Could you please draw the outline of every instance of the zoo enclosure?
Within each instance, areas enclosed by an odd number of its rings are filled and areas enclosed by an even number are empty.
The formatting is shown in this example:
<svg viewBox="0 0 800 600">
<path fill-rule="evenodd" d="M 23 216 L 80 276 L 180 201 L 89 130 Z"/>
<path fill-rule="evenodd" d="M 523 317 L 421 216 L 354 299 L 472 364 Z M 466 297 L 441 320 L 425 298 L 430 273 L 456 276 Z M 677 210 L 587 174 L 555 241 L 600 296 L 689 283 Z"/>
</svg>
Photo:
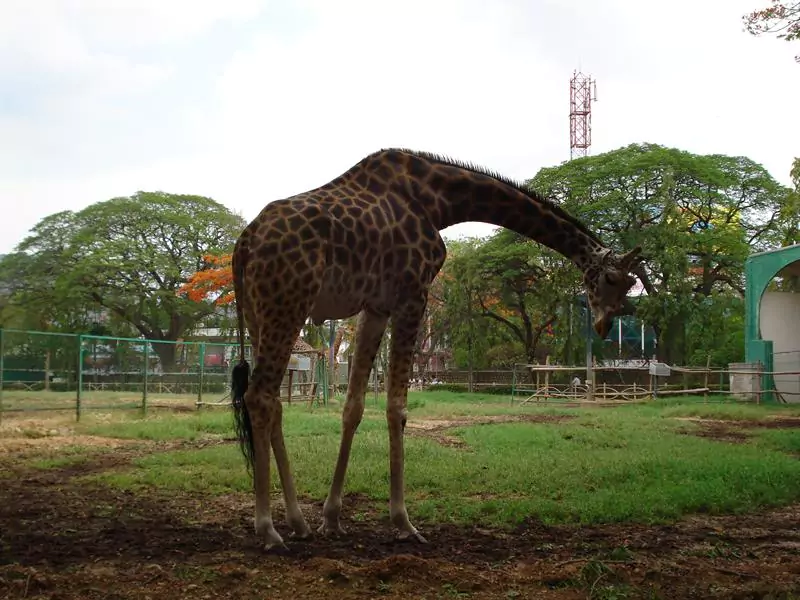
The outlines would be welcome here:
<svg viewBox="0 0 800 600">
<path fill-rule="evenodd" d="M 590 367 L 552 365 L 548 360 L 543 364 L 528 364 L 514 365 L 512 399 L 520 398 L 523 403 L 553 400 L 608 401 L 634 401 L 658 397 L 702 395 L 707 402 L 710 397 L 759 402 L 765 401 L 800 402 L 800 394 L 779 390 L 772 386 L 778 380 L 800 382 L 800 371 L 796 362 L 800 355 L 787 359 L 786 370 L 768 371 L 759 363 L 734 363 L 725 368 L 710 367 L 710 359 L 704 367 L 673 366 L 653 360 L 604 361 L 600 364 L 593 361 Z"/>
<path fill-rule="evenodd" d="M 229 396 L 231 367 L 238 359 L 238 344 L 227 341 L 167 341 L 79 334 L 31 331 L 0 328 L 0 413 L 33 410 L 75 410 L 77 419 L 85 409 L 141 408 L 144 412 L 152 402 L 198 406 L 225 403 Z M 324 358 L 315 352 L 298 351 L 293 354 L 281 390 L 285 398 L 328 402 L 327 370 Z M 247 343 L 246 354 L 249 359 L 250 347 Z"/>
<path fill-rule="evenodd" d="M 238 359 L 238 344 L 225 340 L 170 342 L 144 339 L 0 329 L 0 418 L 2 413 L 35 410 L 74 410 L 78 419 L 84 410 L 138 408 L 145 412 L 149 406 L 194 409 L 209 405 L 229 404 L 230 368 Z M 774 361 L 781 370 L 768 371 L 758 363 L 731 364 L 728 369 L 669 366 L 669 376 L 650 375 L 651 360 L 613 360 L 595 364 L 588 373 L 586 367 L 549 364 L 519 365 L 507 370 L 426 370 L 424 383 L 412 376 L 411 388 L 446 389 L 454 391 L 474 391 L 509 396 L 512 402 L 587 401 L 640 401 L 652 397 L 697 394 L 718 399 L 723 397 L 758 402 L 771 396 L 783 402 L 800 401 L 800 393 L 788 395 L 769 388 L 768 382 L 792 380 L 800 383 L 800 353 L 784 355 Z M 329 369 L 323 353 L 297 351 L 292 358 L 281 388 L 283 398 L 327 403 L 332 394 L 347 392 L 347 363 L 337 365 L 336 386 L 330 385 Z M 372 373 L 375 398 L 384 384 L 378 364 Z M 592 384 L 586 386 L 587 372 Z"/>
</svg>

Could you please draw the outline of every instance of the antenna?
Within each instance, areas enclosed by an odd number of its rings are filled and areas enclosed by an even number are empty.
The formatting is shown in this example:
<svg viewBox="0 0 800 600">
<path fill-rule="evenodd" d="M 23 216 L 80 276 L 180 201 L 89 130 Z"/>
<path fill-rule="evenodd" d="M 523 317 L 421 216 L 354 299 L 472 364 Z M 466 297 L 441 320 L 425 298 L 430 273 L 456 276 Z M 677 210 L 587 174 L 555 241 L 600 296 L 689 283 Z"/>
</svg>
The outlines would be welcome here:
<svg viewBox="0 0 800 600">
<path fill-rule="evenodd" d="M 596 81 L 578 71 L 574 71 L 573 76 L 570 81 L 570 159 L 587 156 L 591 141 L 591 102 L 597 100 Z"/>
</svg>

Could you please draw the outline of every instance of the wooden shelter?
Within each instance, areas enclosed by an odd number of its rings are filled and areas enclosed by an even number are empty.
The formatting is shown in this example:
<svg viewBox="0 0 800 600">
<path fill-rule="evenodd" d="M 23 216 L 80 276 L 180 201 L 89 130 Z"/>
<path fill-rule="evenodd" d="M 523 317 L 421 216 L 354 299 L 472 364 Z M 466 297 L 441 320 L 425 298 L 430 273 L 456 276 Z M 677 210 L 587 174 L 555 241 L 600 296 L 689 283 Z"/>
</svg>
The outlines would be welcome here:
<svg viewBox="0 0 800 600">
<path fill-rule="evenodd" d="M 306 389 L 310 388 L 310 393 L 300 393 L 301 399 L 307 399 L 311 402 L 318 397 L 320 377 L 325 372 L 324 361 L 325 354 L 323 350 L 316 349 L 299 337 L 294 342 L 292 353 L 287 369 L 286 396 L 287 402 L 291 404 L 293 387 L 299 386 Z M 308 381 L 294 382 L 296 372 L 305 373 Z"/>
</svg>

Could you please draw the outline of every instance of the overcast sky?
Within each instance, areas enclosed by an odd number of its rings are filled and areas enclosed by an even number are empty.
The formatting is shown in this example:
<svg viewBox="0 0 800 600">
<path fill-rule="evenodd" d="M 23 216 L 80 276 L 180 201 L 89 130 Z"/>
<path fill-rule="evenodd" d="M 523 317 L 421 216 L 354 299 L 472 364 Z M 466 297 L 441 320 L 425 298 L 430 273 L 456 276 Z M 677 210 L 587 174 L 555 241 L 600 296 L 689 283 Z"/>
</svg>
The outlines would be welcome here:
<svg viewBox="0 0 800 600">
<path fill-rule="evenodd" d="M 767 4 L 767 0 L 409 0 L 391 3 L 367 0 L 1 0 L 0 11 L 0 253 L 9 251 L 47 214 L 145 190 L 208 195 L 250 219 L 268 202 L 321 185 L 379 147 L 402 146 L 454 155 L 523 179 L 569 158 L 569 79 L 576 68 L 596 77 L 599 101 L 593 106 L 593 154 L 637 142 L 658 143 L 700 153 L 743 154 L 761 163 L 780 181 L 787 183 L 791 161 L 800 154 L 796 104 L 800 95 L 800 66 L 793 61 L 799 45 L 768 38 L 755 38 L 742 31 L 741 14 Z M 450 227 L 445 234 L 483 234 L 487 226 Z"/>
</svg>

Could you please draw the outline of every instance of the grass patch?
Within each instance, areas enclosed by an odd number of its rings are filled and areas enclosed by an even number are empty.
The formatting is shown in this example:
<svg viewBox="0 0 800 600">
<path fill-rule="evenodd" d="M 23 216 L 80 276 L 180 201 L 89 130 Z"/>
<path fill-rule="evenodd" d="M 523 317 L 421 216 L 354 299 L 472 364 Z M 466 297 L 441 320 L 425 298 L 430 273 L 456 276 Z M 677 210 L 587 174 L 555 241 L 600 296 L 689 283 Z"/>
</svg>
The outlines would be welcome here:
<svg viewBox="0 0 800 600">
<path fill-rule="evenodd" d="M 409 485 L 423 483 L 416 490 L 435 487 L 435 493 L 420 499 L 416 512 L 433 519 L 475 520 L 495 524 L 512 524 L 532 515 L 548 523 L 595 523 L 627 521 L 660 522 L 671 520 L 691 512 L 738 512 L 775 503 L 790 502 L 800 497 L 800 463 L 788 456 L 748 445 L 726 446 L 721 453 L 719 443 L 678 435 L 656 422 L 652 427 L 619 419 L 615 428 L 585 426 L 583 422 L 557 425 L 535 425 L 519 423 L 464 429 L 460 435 L 476 452 L 464 454 L 461 460 L 438 460 L 435 483 L 409 476 Z"/>
<path fill-rule="evenodd" d="M 795 455 L 796 456 L 800 455 L 800 429 L 771 429 L 758 432 L 758 436 L 757 440 L 765 447 Z"/>
<path fill-rule="evenodd" d="M 738 403 L 704 403 L 701 398 L 688 398 L 675 401 L 665 400 L 659 400 L 643 405 L 639 405 L 641 412 L 664 418 L 689 417 L 729 420 L 744 420 L 759 421 L 767 419 L 770 415 L 791 416 L 800 416 L 800 406 L 784 405 L 779 404 L 761 405 Z"/>
<path fill-rule="evenodd" d="M 77 455 L 59 456 L 54 456 L 32 460 L 28 464 L 31 468 L 43 470 L 60 469 L 84 463 L 90 458 L 88 455 Z"/>
<path fill-rule="evenodd" d="M 460 416 L 516 414 L 525 412 L 531 408 L 521 407 L 517 404 L 511 405 L 511 396 L 504 396 L 476 393 L 472 394 L 443 391 L 426 391 L 422 392 L 409 392 L 408 396 L 407 409 L 412 418 L 456 417 Z M 386 396 L 379 396 L 378 401 L 368 402 L 368 410 L 383 414 L 386 408 Z"/>
<path fill-rule="evenodd" d="M 730 445 L 678 433 L 686 425 L 673 417 L 688 415 L 736 415 L 729 418 L 765 419 L 776 407 L 656 402 L 613 409 L 567 409 L 555 407 L 507 407 L 521 413 L 572 413 L 578 418 L 556 424 L 523 422 L 464 427 L 447 432 L 464 440 L 468 449 L 445 447 L 430 438 L 406 436 L 406 487 L 408 508 L 414 520 L 512 526 L 531 516 L 548 523 L 666 522 L 691 512 L 733 513 L 800 500 L 800 462 L 785 452 L 800 451 L 800 441 L 793 430 L 760 430 L 752 443 Z M 204 491 L 210 493 L 251 492 L 252 484 L 235 444 L 155 454 L 137 459 L 131 469 L 90 476 L 111 485 L 126 488 L 156 487 L 168 490 Z M 309 411 L 302 407 L 286 407 L 284 429 L 298 493 L 320 501 L 328 491 L 338 449 L 341 424 L 338 408 Z M 382 411 L 370 408 L 355 438 L 345 492 L 362 494 L 388 509 L 388 437 Z M 231 435 L 229 412 L 204 412 L 199 414 L 175 416 L 162 415 L 114 424 L 86 425 L 114 433 L 116 437 L 191 438 L 207 434 Z M 411 418 L 461 414 L 466 394 L 439 392 L 419 396 L 424 403 L 412 409 Z M 280 482 L 273 462 L 272 480 L 276 493 Z M 440 396 L 449 400 L 437 405 Z"/>
<path fill-rule="evenodd" d="M 150 487 L 155 487 L 167 490 L 201 491 L 213 494 L 228 493 L 232 491 L 251 491 L 252 486 L 245 472 L 241 454 L 232 446 L 215 446 L 198 450 L 185 450 L 154 454 L 134 460 L 132 469 L 118 470 L 86 476 L 82 479 L 99 481 L 123 489 L 140 489 Z"/>
<path fill-rule="evenodd" d="M 199 412 L 187 414 L 155 413 L 144 418 L 128 413 L 122 416 L 120 420 L 112 422 L 93 420 L 83 421 L 76 426 L 76 430 L 85 434 L 122 439 L 163 440 L 183 439 L 192 440 L 211 435 L 224 435 L 232 433 L 232 424 L 230 412 Z"/>
<path fill-rule="evenodd" d="M 184 414 L 176 414 L 161 412 L 142 418 L 132 415 L 127 415 L 117 422 L 97 422 L 80 423 L 77 427 L 82 433 L 113 438 L 153 440 L 193 440 L 211 437 L 233 437 L 233 426 L 232 413 L 228 410 L 215 410 Z M 284 429 L 289 428 L 294 436 L 312 436 L 317 435 L 338 436 L 341 428 L 339 412 L 329 408 L 309 412 L 306 408 L 299 406 L 284 407 Z M 367 429 L 378 425 L 377 419 L 368 415 L 362 423 L 362 428 Z"/>
</svg>

